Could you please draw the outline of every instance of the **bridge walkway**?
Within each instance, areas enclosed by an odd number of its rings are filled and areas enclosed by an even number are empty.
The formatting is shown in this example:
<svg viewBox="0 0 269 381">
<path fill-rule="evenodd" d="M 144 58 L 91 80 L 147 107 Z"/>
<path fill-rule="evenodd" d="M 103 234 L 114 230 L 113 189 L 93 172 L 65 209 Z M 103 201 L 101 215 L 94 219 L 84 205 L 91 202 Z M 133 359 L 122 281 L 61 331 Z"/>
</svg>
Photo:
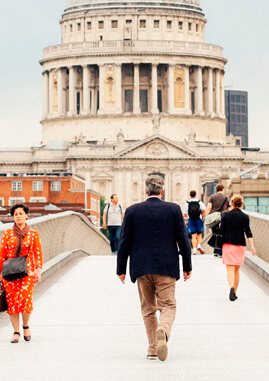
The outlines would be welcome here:
<svg viewBox="0 0 269 381">
<path fill-rule="evenodd" d="M 26 344 L 21 336 L 19 344 L 9 344 L 12 328 L 5 313 L 0 315 L 0 338 L 1 364 L 0 371 L 1 379 L 7 381 L 47 381 L 76 380 L 111 381 L 145 381 L 149 380 L 220 381 L 261 381 L 269 379 L 269 284 L 247 266 L 242 267 L 240 286 L 237 302 L 229 302 L 225 267 L 220 259 L 209 255 L 198 255 L 193 257 L 193 276 L 188 282 L 177 281 L 176 295 L 178 308 L 170 342 L 168 359 L 164 362 L 146 360 L 147 340 L 140 311 L 137 286 L 131 283 L 129 276 L 124 286 L 115 275 L 116 258 L 112 256 L 86 256 L 74 259 L 39 285 L 36 290 L 33 316 L 31 317 L 32 341 Z"/>
</svg>

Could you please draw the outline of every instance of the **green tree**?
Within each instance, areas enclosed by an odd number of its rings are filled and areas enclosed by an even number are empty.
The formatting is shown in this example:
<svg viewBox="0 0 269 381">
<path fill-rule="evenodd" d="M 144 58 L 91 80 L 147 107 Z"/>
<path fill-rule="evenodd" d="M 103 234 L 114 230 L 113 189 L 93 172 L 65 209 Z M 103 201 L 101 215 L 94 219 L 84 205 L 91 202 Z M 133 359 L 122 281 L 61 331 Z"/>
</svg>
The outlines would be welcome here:
<svg viewBox="0 0 269 381">
<path fill-rule="evenodd" d="M 100 224 L 101 228 L 100 230 L 109 240 L 109 235 L 108 230 L 104 230 L 102 227 L 103 223 L 103 212 L 106 205 L 105 198 L 106 197 L 102 196 L 100 198 Z"/>
</svg>

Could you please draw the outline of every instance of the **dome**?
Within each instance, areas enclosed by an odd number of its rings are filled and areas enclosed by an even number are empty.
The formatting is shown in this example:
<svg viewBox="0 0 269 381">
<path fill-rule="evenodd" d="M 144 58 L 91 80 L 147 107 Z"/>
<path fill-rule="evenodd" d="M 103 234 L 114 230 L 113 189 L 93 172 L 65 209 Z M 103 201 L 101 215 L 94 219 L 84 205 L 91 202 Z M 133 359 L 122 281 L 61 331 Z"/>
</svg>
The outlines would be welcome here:
<svg viewBox="0 0 269 381">
<path fill-rule="evenodd" d="M 108 0 L 67 0 L 66 9 L 70 8 L 82 6 L 86 6 L 99 4 L 104 3 L 109 3 L 113 4 L 118 3 L 137 3 L 137 4 L 141 3 L 145 3 L 145 1 L 141 0 L 129 0 L 126 2 L 121 1 L 123 0 L 112 0 L 114 1 Z M 165 2 L 169 3 L 172 5 L 187 5 L 191 6 L 200 7 L 200 0 L 165 0 Z M 156 0 L 147 0 L 148 5 L 150 3 L 155 3 L 156 5 Z"/>
</svg>

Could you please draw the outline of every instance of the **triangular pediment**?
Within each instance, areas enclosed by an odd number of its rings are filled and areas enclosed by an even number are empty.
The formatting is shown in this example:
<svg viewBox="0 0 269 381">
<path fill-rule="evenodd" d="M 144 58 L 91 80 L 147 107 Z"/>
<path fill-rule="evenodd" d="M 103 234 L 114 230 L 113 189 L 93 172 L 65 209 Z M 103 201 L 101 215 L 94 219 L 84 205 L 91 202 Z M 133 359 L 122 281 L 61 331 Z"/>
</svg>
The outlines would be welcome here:
<svg viewBox="0 0 269 381">
<path fill-rule="evenodd" d="M 201 176 L 201 180 L 202 182 L 213 181 L 219 179 L 220 175 L 220 173 L 218 172 L 212 171 L 208 171 L 210 172 L 202 173 Z"/>
<path fill-rule="evenodd" d="M 156 158 L 160 159 L 171 158 L 175 159 L 180 158 L 191 158 L 198 157 L 198 155 L 188 149 L 182 144 L 176 143 L 158 134 L 156 134 L 147 138 L 135 143 L 131 145 L 127 148 L 117 153 L 114 157 L 125 158 Z"/>
<path fill-rule="evenodd" d="M 105 179 L 112 178 L 112 177 L 111 173 L 110 173 L 103 171 L 94 171 L 92 175 L 92 179 L 95 180 Z"/>
</svg>

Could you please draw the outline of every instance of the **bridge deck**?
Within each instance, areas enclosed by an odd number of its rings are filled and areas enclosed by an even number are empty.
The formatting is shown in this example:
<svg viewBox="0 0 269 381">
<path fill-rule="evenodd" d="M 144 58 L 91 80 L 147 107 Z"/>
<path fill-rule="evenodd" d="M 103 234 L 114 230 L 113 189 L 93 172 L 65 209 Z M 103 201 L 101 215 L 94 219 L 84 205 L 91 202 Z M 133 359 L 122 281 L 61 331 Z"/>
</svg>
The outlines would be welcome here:
<svg viewBox="0 0 269 381">
<path fill-rule="evenodd" d="M 268 379 L 269 369 L 269 284 L 246 266 L 242 268 L 240 289 L 238 293 L 239 299 L 235 302 L 229 302 L 225 268 L 221 260 L 210 255 L 200 255 L 193 258 L 193 276 L 188 282 L 178 281 L 176 290 L 178 310 L 169 345 L 169 355 L 166 362 L 152 361 L 146 360 L 147 341 L 139 306 L 137 287 L 128 280 L 123 286 L 115 275 L 115 257 L 107 256 L 94 256 L 73 260 L 57 273 L 46 280 L 37 288 L 35 296 L 35 308 L 31 319 L 32 341 L 26 344 L 21 336 L 19 344 L 10 344 L 12 329 L 5 314 L 1 314 L 0 320 L 1 380 L 95 380 L 116 380 L 179 380 L 190 381 L 255 380 L 259 381 Z"/>
</svg>

